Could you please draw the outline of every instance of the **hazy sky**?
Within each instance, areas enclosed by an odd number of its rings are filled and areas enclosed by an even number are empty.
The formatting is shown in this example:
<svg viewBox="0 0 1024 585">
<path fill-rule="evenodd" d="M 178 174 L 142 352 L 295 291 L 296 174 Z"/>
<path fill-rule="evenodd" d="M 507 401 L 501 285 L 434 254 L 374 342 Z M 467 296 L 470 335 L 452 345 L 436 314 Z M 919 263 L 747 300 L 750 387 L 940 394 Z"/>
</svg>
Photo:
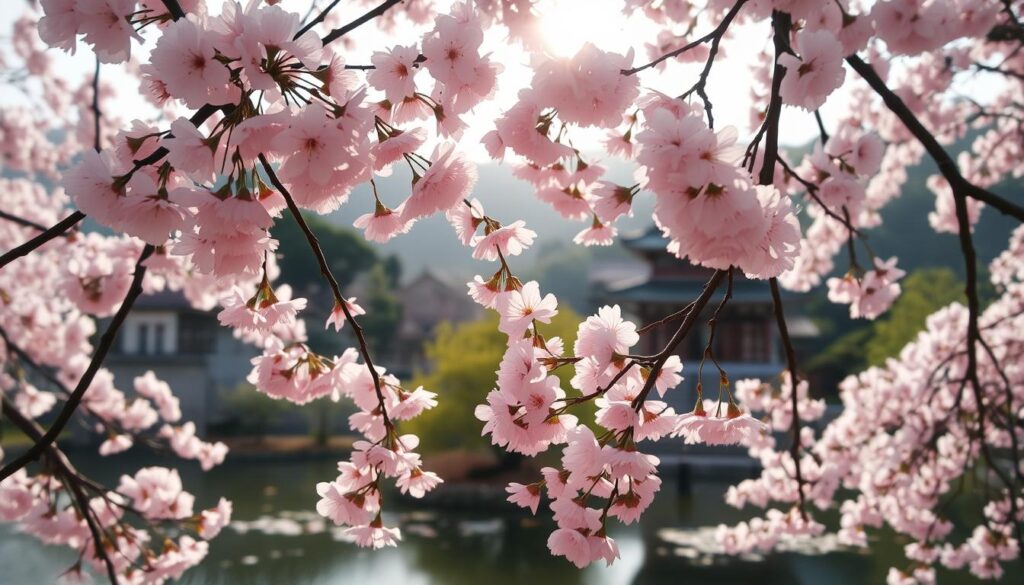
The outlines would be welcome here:
<svg viewBox="0 0 1024 585">
<path fill-rule="evenodd" d="M 626 53 L 632 44 L 636 51 L 635 64 L 649 60 L 642 43 L 654 40 L 658 29 L 642 18 L 624 19 L 620 11 L 622 0 L 543 0 L 537 7 L 544 16 L 541 26 L 543 36 L 552 54 L 571 55 L 585 42 L 592 42 L 605 50 Z M 720 126 L 733 125 L 739 128 L 741 137 L 749 134 L 748 119 L 750 76 L 747 64 L 771 42 L 768 23 L 757 26 L 741 27 L 734 38 L 723 44 L 723 51 L 712 72 L 707 92 L 715 105 L 716 120 Z M 486 158 L 478 139 L 494 126 L 489 122 L 515 102 L 518 90 L 530 84 L 528 57 L 518 46 L 505 42 L 503 30 L 496 29 L 487 33 L 484 50 L 494 52 L 494 58 L 507 66 L 499 80 L 500 90 L 495 100 L 480 106 L 466 118 L 470 126 L 463 140 L 463 146 L 473 158 Z M 348 63 L 368 63 L 370 53 L 397 44 L 409 44 L 417 38 L 413 28 L 403 23 L 396 35 L 381 41 L 369 24 L 351 34 L 354 49 L 342 51 Z M 114 83 L 118 94 L 118 111 L 127 119 L 152 117 L 153 111 L 138 94 L 138 84 L 123 73 L 123 65 L 104 65 L 102 77 Z M 641 86 L 678 96 L 696 80 L 700 64 L 672 64 L 663 73 L 652 69 L 640 74 Z M 89 47 L 80 42 L 76 55 L 68 55 L 58 50 L 52 50 L 61 72 L 70 81 L 79 82 L 92 74 L 94 63 Z M 818 134 L 811 116 L 800 110 L 785 108 L 783 114 L 785 132 L 780 138 L 784 143 L 794 145 L 805 143 Z M 585 150 L 602 136 L 599 132 L 575 129 L 571 135 L 573 142 Z M 0 89 L 0 104 L 25 103 L 26 97 L 8 86 Z M 0 14 L 0 34 L 7 38 L 19 11 L 9 10 Z M 342 23 L 365 10 L 341 3 L 336 10 Z M 309 7 L 308 0 L 282 0 L 282 7 L 304 14 Z M 843 95 L 835 95 L 823 109 L 827 120 L 830 113 L 839 112 L 845 100 Z M 135 46 L 133 53 L 145 57 L 149 48 Z M 695 35 L 705 34 L 700 29 Z"/>
<path fill-rule="evenodd" d="M 541 14 L 540 29 L 549 51 L 558 55 L 571 55 L 587 41 L 605 50 L 624 53 L 631 48 L 636 49 L 635 64 L 642 64 L 650 60 L 643 44 L 655 40 L 659 28 L 643 17 L 625 18 L 620 11 L 624 0 L 541 0 L 535 8 Z M 732 125 L 737 127 L 742 141 L 752 135 L 749 119 L 751 77 L 749 65 L 755 62 L 759 52 L 770 49 L 770 22 L 733 27 L 736 32 L 723 43 L 709 80 L 707 91 L 713 103 L 717 127 Z M 502 27 L 497 27 L 486 34 L 484 49 L 506 66 L 499 79 L 499 91 L 494 100 L 481 105 L 465 118 L 470 127 L 461 143 L 461 148 L 472 158 L 481 161 L 488 159 L 479 142 L 481 136 L 493 128 L 493 120 L 514 103 L 519 90 L 529 85 L 531 76 L 527 61 L 529 57 L 518 45 L 507 42 Z M 415 28 L 402 18 L 395 34 L 382 39 L 371 22 L 333 44 L 350 64 L 368 64 L 371 52 L 399 44 L 412 44 L 431 26 Z M 115 84 L 118 96 L 117 111 L 126 119 L 151 117 L 155 111 L 139 96 L 138 82 L 125 75 L 121 65 L 103 65 L 103 79 Z M 658 90 L 670 95 L 679 95 L 693 84 L 704 63 L 684 64 L 672 62 L 662 71 L 651 69 L 640 74 L 641 87 Z M 780 141 L 785 145 L 803 145 L 819 136 L 812 114 L 796 108 L 783 107 Z M 94 64 L 92 52 L 81 42 L 77 54 L 72 56 L 57 50 L 52 51 L 62 72 L 71 81 L 80 81 L 91 76 Z M 820 111 L 830 130 L 847 105 L 849 89 L 857 76 L 848 69 L 846 85 L 832 95 Z M 999 81 L 991 76 L 962 76 L 958 84 L 962 92 L 984 102 Z M 332 15 L 338 24 L 347 22 L 366 11 L 368 5 L 377 5 L 375 0 L 369 3 L 341 2 Z M 576 128 L 569 134 L 573 144 L 585 151 L 596 146 L 603 133 Z M 0 105 L 26 102 L 25 96 L 9 87 L 0 87 Z M 19 10 L 0 12 L 0 35 L 7 37 Z M 302 14 L 308 13 L 310 0 L 281 0 L 280 6 Z M 708 32 L 712 25 L 705 23 L 685 39 L 690 41 Z M 133 54 L 145 58 L 149 50 L 149 44 L 133 48 Z M 221 0 L 207 0 L 211 13 L 219 13 Z M 431 83 L 425 74 L 420 74 L 425 89 Z M 25 6 L 10 0 L 11 8 Z M 438 6 L 447 6 L 448 0 L 438 0 Z"/>
</svg>

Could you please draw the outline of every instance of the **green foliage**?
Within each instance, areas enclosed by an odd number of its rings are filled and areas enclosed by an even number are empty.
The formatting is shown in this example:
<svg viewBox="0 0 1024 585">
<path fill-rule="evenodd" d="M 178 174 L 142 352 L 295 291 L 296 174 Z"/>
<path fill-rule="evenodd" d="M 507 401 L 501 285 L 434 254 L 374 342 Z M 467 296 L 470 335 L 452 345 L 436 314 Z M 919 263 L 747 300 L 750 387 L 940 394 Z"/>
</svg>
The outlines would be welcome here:
<svg viewBox="0 0 1024 585">
<path fill-rule="evenodd" d="M 337 226 L 318 217 L 306 214 L 303 218 L 316 235 L 333 274 L 343 284 L 350 282 L 360 273 L 369 269 L 379 262 L 376 252 L 362 237 L 350 230 Z M 273 235 L 279 242 L 278 254 L 281 259 L 280 265 L 281 271 L 280 281 L 289 284 L 298 292 L 325 286 L 316 259 L 310 251 L 304 235 L 295 222 L 288 217 L 276 223 L 273 228 Z"/>
<path fill-rule="evenodd" d="M 380 270 L 381 276 L 370 275 L 368 295 L 358 301 L 370 314 L 359 321 L 366 326 L 373 347 L 379 348 L 382 340 L 393 331 L 395 323 L 400 316 L 400 308 L 391 292 L 401 272 L 401 266 L 397 257 L 380 258 L 374 248 L 358 234 L 313 215 L 304 214 L 305 221 L 316 235 L 331 271 L 346 293 L 351 294 L 348 287 L 360 274 L 369 270 Z M 323 325 L 333 307 L 329 290 L 302 231 L 289 216 L 275 224 L 272 235 L 280 241 L 278 252 L 281 273 L 279 282 L 292 285 L 294 296 L 310 298 L 310 304 L 302 315 L 306 320 L 310 346 L 317 352 L 331 354 L 340 352 L 337 333 L 333 329 L 325 330 Z"/>
<path fill-rule="evenodd" d="M 902 293 L 885 316 L 874 323 L 872 327 L 872 335 L 867 348 L 867 361 L 874 366 L 884 364 L 886 358 L 896 356 L 906 344 L 913 340 L 924 327 L 927 316 L 954 301 L 964 300 L 964 287 L 950 268 L 925 268 L 908 275 L 902 282 Z"/>
<path fill-rule="evenodd" d="M 920 268 L 903 279 L 901 295 L 883 317 L 873 322 L 857 322 L 853 328 L 839 329 L 839 335 L 822 340 L 826 345 L 825 349 L 808 361 L 807 369 L 818 374 L 824 388 L 832 388 L 846 376 L 860 371 L 871 365 L 882 365 L 887 358 L 897 356 L 904 346 L 915 338 L 924 327 L 927 316 L 954 301 L 963 300 L 963 286 L 951 268 Z M 846 311 L 846 306 L 834 305 Z"/>
<path fill-rule="evenodd" d="M 416 433 L 423 438 L 423 450 L 428 452 L 453 449 L 482 450 L 489 446 L 489 438 L 479 436 L 483 423 L 474 417 L 475 406 L 484 403 L 486 394 L 495 386 L 496 371 L 507 346 L 507 337 L 497 329 L 498 317 L 491 311 L 487 316 L 476 321 L 455 326 L 443 322 L 438 328 L 435 339 L 429 343 L 426 350 L 435 367 L 431 373 L 417 376 L 411 383 L 412 387 L 421 386 L 438 393 L 438 406 L 401 425 L 400 431 Z M 571 351 L 580 317 L 568 307 L 560 307 L 559 313 L 550 324 L 540 326 L 540 332 L 548 339 L 557 336 L 562 338 L 567 349 Z M 570 394 L 574 392 L 568 384 L 574 372 L 568 367 L 563 367 L 555 372 L 561 380 L 563 388 Z"/>
<path fill-rule="evenodd" d="M 848 331 L 825 346 L 825 349 L 813 356 L 806 365 L 807 370 L 814 373 L 820 381 L 823 389 L 833 392 L 840 381 L 848 375 L 863 370 L 867 365 L 865 348 L 869 342 L 873 332 L 869 325 Z"/>
<path fill-rule="evenodd" d="M 388 263 L 376 264 L 369 273 L 365 299 L 358 300 L 362 306 L 368 313 L 358 319 L 365 331 L 368 341 L 374 351 L 383 352 L 390 344 L 402 314 L 402 308 L 394 292 L 397 282 L 392 278 L 398 275 L 394 272 L 389 272 Z"/>
<path fill-rule="evenodd" d="M 265 437 L 270 426 L 288 412 L 299 408 L 286 401 L 273 399 L 246 384 L 241 384 L 227 395 L 224 399 L 225 405 L 232 416 L 230 421 L 223 430 L 232 434 L 256 436 L 261 439 Z"/>
</svg>

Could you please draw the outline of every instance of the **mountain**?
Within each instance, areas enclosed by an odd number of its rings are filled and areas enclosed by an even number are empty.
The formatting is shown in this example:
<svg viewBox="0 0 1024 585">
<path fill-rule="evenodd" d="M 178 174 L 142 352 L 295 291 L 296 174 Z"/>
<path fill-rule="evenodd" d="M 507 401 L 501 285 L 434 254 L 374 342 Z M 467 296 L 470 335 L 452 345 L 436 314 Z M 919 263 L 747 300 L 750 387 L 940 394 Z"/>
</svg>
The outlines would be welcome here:
<svg viewBox="0 0 1024 585">
<path fill-rule="evenodd" d="M 563 219 L 546 204 L 535 197 L 532 185 L 514 176 L 510 165 L 484 164 L 479 166 L 479 179 L 472 195 L 481 201 L 486 214 L 506 224 L 520 219 L 539 235 L 535 244 L 520 256 L 508 259 L 516 274 L 525 272 L 553 250 L 563 248 L 566 242 L 570 244 L 574 235 L 588 226 L 589 222 L 574 222 Z M 399 236 L 384 244 L 374 244 L 381 256 L 394 254 L 402 261 L 402 281 L 411 280 L 427 269 L 436 275 L 455 282 L 468 281 L 476 274 L 490 274 L 497 268 L 495 264 L 471 259 L 471 250 L 458 241 L 452 228 L 442 215 L 437 215 L 419 221 L 409 233 Z M 345 205 L 325 219 L 335 224 L 350 227 L 357 217 L 373 210 L 373 197 L 369 188 L 360 187 L 354 191 Z M 377 182 L 379 193 L 385 204 L 395 206 L 410 193 L 410 175 L 405 169 Z M 634 217 L 621 219 L 618 225 L 621 233 L 638 232 L 650 225 L 653 201 L 649 196 L 637 199 Z M 610 165 L 607 177 L 628 184 L 631 180 L 631 166 L 625 163 Z"/>
</svg>

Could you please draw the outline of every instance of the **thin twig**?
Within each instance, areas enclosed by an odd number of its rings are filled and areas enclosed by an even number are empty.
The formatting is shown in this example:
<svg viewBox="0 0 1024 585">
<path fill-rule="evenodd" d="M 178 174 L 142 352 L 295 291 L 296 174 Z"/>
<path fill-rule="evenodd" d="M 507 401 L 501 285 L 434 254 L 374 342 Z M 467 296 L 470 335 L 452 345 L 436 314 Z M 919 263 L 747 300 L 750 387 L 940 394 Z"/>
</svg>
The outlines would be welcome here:
<svg viewBox="0 0 1024 585">
<path fill-rule="evenodd" d="M 684 46 L 664 54 L 652 61 L 643 65 L 629 69 L 622 70 L 621 74 L 628 76 L 635 74 L 657 65 L 666 60 L 680 55 L 700 45 L 721 37 L 731 22 L 742 6 L 748 0 L 739 0 L 726 15 L 718 26 L 710 32 L 694 41 L 691 42 Z"/>
<path fill-rule="evenodd" d="M 387 0 L 358 18 L 343 26 L 333 30 L 322 38 L 322 44 L 326 45 L 341 37 L 369 21 L 382 15 L 393 6 L 400 3 L 405 0 Z"/>
<path fill-rule="evenodd" d="M 373 381 L 385 427 L 390 430 L 392 425 L 386 410 L 380 377 L 372 361 L 363 329 L 356 320 L 349 309 L 347 300 L 343 295 L 336 279 L 333 275 L 316 236 L 305 221 L 300 210 L 295 203 L 290 193 L 281 182 L 272 167 L 263 154 L 259 154 L 258 158 L 271 183 L 277 188 L 284 198 L 291 214 L 303 233 L 317 261 L 321 274 L 327 281 L 333 295 L 335 303 L 341 308 L 347 321 L 350 325 L 357 340 L 360 353 Z"/>
<path fill-rule="evenodd" d="M 333 0 L 326 8 L 317 15 L 317 17 L 311 20 L 305 25 L 294 35 L 293 40 L 297 40 L 299 38 L 318 24 L 324 21 L 331 11 L 336 7 L 340 0 Z"/>
<path fill-rule="evenodd" d="M 704 105 L 709 128 L 714 129 L 713 105 L 706 93 L 706 85 L 713 65 L 717 56 L 721 40 L 729 26 L 747 0 L 738 0 L 731 10 L 727 13 L 719 27 L 715 30 L 711 40 L 711 44 L 705 65 L 698 78 L 697 82 L 681 95 L 678 99 L 685 99 L 692 93 L 696 92 Z"/>
<path fill-rule="evenodd" d="M 676 348 L 688 334 L 697 321 L 701 313 L 722 280 L 726 276 L 727 270 L 717 270 L 705 285 L 700 295 L 692 304 L 692 308 L 664 348 L 658 355 L 654 364 L 643 387 L 631 404 L 635 411 L 639 411 L 651 390 L 654 386 L 663 367 Z"/>
<path fill-rule="evenodd" d="M 692 302 L 682 309 L 676 312 L 641 327 L 637 332 L 639 334 L 643 334 L 662 325 L 684 318 L 691 310 L 693 306 Z"/>
<path fill-rule="evenodd" d="M 0 219 L 2 219 L 15 223 L 24 227 L 32 228 L 38 231 L 44 232 L 48 229 L 46 226 L 25 218 L 0 210 Z"/>
<path fill-rule="evenodd" d="M 100 89 L 99 85 L 101 62 L 98 56 L 96 57 L 95 70 L 92 83 L 93 98 L 92 101 L 92 107 L 94 127 L 94 148 L 96 152 L 100 152 L 102 143 L 101 126 L 101 120 L 102 114 L 100 108 Z"/>
<path fill-rule="evenodd" d="M 75 211 L 67 217 L 33 238 L 0 256 L 0 269 L 1 269 L 15 259 L 25 256 L 49 241 L 57 237 L 61 236 L 79 222 L 86 217 L 85 214 L 79 211 Z"/>
<path fill-rule="evenodd" d="M 798 378 L 797 361 L 785 318 L 783 306 L 777 278 L 771 278 L 769 282 L 778 331 L 782 342 L 789 372 L 791 396 L 792 420 L 791 430 L 793 435 L 790 450 L 794 465 L 799 497 L 799 506 L 801 515 L 806 521 L 806 503 L 804 491 L 805 481 L 803 477 L 800 458 L 800 450 L 801 446 L 800 431 L 801 422 L 799 413 Z"/>
</svg>

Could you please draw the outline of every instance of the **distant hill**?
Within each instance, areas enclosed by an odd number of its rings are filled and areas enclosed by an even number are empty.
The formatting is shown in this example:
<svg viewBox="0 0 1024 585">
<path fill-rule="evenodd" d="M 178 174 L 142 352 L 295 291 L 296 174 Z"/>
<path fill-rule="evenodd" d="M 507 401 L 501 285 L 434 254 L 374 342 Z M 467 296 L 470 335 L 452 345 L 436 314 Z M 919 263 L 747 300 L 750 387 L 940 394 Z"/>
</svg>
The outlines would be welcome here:
<svg viewBox="0 0 1024 585">
<path fill-rule="evenodd" d="M 580 288 L 580 268 L 588 266 L 594 257 L 623 257 L 622 251 L 594 248 L 584 249 L 571 243 L 571 239 L 586 223 L 565 221 L 545 203 L 535 198 L 532 185 L 513 176 L 511 164 L 480 164 L 480 178 L 473 195 L 482 201 L 487 213 L 500 221 L 522 220 L 540 235 L 535 245 L 521 256 L 512 259 L 513 268 L 525 275 L 546 279 L 545 288 L 567 292 Z M 911 271 L 920 267 L 947 266 L 962 276 L 963 268 L 957 238 L 951 234 L 936 234 L 928 224 L 927 215 L 934 207 L 934 196 L 924 183 L 937 170 L 927 157 L 925 162 L 910 169 L 903 193 L 883 210 L 883 225 L 868 232 L 870 245 L 882 257 L 899 256 L 901 267 Z M 473 260 L 468 249 L 462 246 L 443 217 L 435 216 L 419 222 L 411 232 L 382 245 L 375 244 L 382 256 L 393 254 L 401 259 L 403 280 L 408 281 L 426 269 L 453 282 L 464 281 L 494 268 L 491 264 Z M 991 209 L 985 209 L 974 233 L 980 261 L 985 265 L 1006 247 L 1014 222 Z M 372 196 L 368 188 L 358 188 L 339 211 L 325 218 L 330 222 L 350 227 L 356 218 L 372 209 Z M 620 234 L 639 233 L 652 224 L 653 197 L 645 192 L 635 200 L 634 217 L 619 221 Z M 393 206 L 409 193 L 409 176 L 406 169 L 378 182 L 382 198 Z M 610 179 L 629 184 L 633 165 L 613 160 L 605 162 Z M 1019 181 L 1008 181 L 994 188 L 997 193 L 1012 200 L 1024 203 L 1024 188 Z M 840 258 L 837 264 L 840 271 L 845 270 L 845 260 Z M 806 149 L 791 149 L 795 158 Z"/>
<path fill-rule="evenodd" d="M 883 257 L 898 256 L 900 266 L 909 271 L 921 267 L 949 266 L 959 275 L 963 276 L 963 261 L 957 236 L 953 234 L 938 234 L 929 226 L 927 214 L 934 209 L 935 195 L 926 187 L 926 179 L 939 171 L 927 156 L 924 162 L 908 170 L 908 177 L 900 197 L 892 201 L 882 210 L 883 224 L 868 232 L 868 240 L 875 252 Z M 974 231 L 974 241 L 981 264 L 986 265 L 1007 247 L 1010 234 L 1019 222 L 987 207 L 982 213 Z M 992 190 L 1004 198 L 1024 204 L 1024 187 L 1020 180 L 1009 180 L 995 186 Z"/>
<path fill-rule="evenodd" d="M 538 241 L 521 256 L 510 259 L 513 269 L 526 271 L 539 261 L 548 243 L 571 243 L 572 237 L 587 226 L 587 222 L 573 222 L 563 219 L 546 204 L 535 197 L 532 185 L 513 176 L 511 165 L 485 164 L 479 167 L 480 178 L 472 195 L 481 201 L 487 214 L 506 224 L 521 219 L 538 234 Z M 461 281 L 471 279 L 473 275 L 495 270 L 493 263 L 475 261 L 471 257 L 471 251 L 459 243 L 452 228 L 442 216 L 434 216 L 421 221 L 407 234 L 398 237 L 385 244 L 375 244 L 382 256 L 394 254 L 400 257 L 404 282 L 414 278 L 425 269 L 450 280 Z M 351 227 L 357 217 L 372 210 L 372 195 L 368 188 L 359 187 L 343 207 L 327 218 L 330 222 Z M 409 194 L 410 184 L 407 168 L 390 177 L 377 181 L 382 200 L 393 207 Z M 643 196 L 638 201 L 634 217 L 619 222 L 619 231 L 641 231 L 651 224 L 652 198 Z M 625 163 L 610 165 L 608 176 L 627 184 L 630 180 L 631 166 Z"/>
</svg>

